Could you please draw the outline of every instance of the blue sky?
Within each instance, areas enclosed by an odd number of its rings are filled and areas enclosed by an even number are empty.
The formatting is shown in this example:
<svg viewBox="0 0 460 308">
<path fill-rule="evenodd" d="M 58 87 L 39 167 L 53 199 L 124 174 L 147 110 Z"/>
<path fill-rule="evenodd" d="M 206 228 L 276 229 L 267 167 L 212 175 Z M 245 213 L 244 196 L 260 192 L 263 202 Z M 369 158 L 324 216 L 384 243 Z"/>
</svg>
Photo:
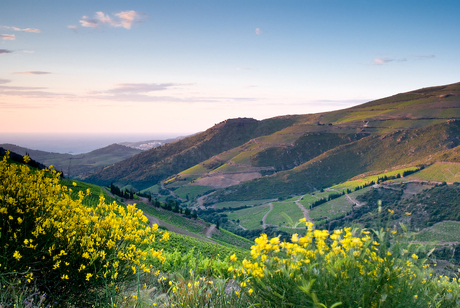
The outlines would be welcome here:
<svg viewBox="0 0 460 308">
<path fill-rule="evenodd" d="M 374 1 L 368 0 L 234 1 L 19 1 L 2 0 L 0 8 L 0 132 L 119 133 L 192 133 L 203 130 L 227 118 L 246 117 L 262 119 L 280 115 L 314 113 L 344 108 L 375 99 L 425 87 L 459 82 L 460 62 L 460 1 Z"/>
</svg>

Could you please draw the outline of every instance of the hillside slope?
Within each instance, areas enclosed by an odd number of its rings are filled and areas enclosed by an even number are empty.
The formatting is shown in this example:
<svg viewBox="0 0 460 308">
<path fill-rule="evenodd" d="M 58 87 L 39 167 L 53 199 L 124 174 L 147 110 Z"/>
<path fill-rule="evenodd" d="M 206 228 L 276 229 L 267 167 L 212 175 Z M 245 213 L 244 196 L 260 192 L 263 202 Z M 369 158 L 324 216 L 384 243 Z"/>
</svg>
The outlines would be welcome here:
<svg viewBox="0 0 460 308">
<path fill-rule="evenodd" d="M 65 176 L 69 176 L 79 178 L 85 174 L 115 163 L 131 157 L 143 151 L 117 144 L 113 144 L 103 148 L 92 151 L 88 153 L 80 154 L 76 155 L 55 153 L 30 149 L 10 144 L 1 144 L 0 147 L 11 150 L 21 155 L 25 155 L 27 153 L 31 158 L 40 162 L 47 166 L 54 165 L 55 169 L 64 172 Z"/>
<path fill-rule="evenodd" d="M 242 118 L 227 120 L 216 125 L 202 133 L 143 152 L 129 159 L 106 168 L 97 174 L 88 176 L 85 180 L 94 183 L 105 185 L 111 182 L 115 182 L 121 184 L 131 184 L 137 188 L 142 189 L 151 186 L 168 177 L 193 166 L 215 155 L 238 146 L 256 137 L 273 133 L 293 124 L 296 120 L 296 116 L 288 116 L 259 121 L 254 119 Z"/>
</svg>

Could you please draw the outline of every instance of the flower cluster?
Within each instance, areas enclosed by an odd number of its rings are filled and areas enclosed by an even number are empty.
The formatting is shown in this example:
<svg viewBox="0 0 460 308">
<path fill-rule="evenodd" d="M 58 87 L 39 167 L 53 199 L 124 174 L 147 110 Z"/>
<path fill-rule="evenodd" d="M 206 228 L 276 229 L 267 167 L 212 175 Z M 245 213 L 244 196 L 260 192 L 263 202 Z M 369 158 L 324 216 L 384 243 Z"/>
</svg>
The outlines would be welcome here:
<svg viewBox="0 0 460 308">
<path fill-rule="evenodd" d="M 58 174 L 52 168 L 38 171 L 23 165 L 9 163 L 6 155 L 0 163 L 0 255 L 0 276 L 10 281 L 23 278 L 23 282 L 31 282 L 53 294 L 67 294 L 66 290 L 72 290 L 73 294 L 81 293 L 85 298 L 90 290 L 96 290 L 103 285 L 117 288 L 117 284 L 132 278 L 136 271 L 150 272 L 151 268 L 145 261 L 152 258 L 163 259 L 161 252 L 149 248 L 159 234 L 164 241 L 169 237 L 167 233 L 159 231 L 156 225 L 150 227 L 146 224 L 148 220 L 133 204 L 126 207 L 114 203 L 106 204 L 103 195 L 96 206 L 88 207 L 82 204 L 83 199 L 91 192 L 78 192 L 78 199 L 74 200 L 70 197 L 71 189 L 60 184 Z"/>
<path fill-rule="evenodd" d="M 241 286 L 261 303 L 279 304 L 279 306 L 299 307 L 343 304 L 344 307 L 386 307 L 392 303 L 404 303 L 412 307 L 429 307 L 439 303 L 442 294 L 447 294 L 445 299 L 454 304 L 459 300 L 460 288 L 458 282 L 450 283 L 441 279 L 439 283 L 431 280 L 427 266 L 422 270 L 425 259 L 419 257 L 416 252 L 403 248 L 397 241 L 397 230 L 383 230 L 371 232 L 365 229 L 361 230 L 348 228 L 333 231 L 321 230 L 313 230 L 313 224 L 306 222 L 308 230 L 304 236 L 293 234 L 290 242 L 280 242 L 278 237 L 270 239 L 264 234 L 255 240 L 255 245 L 251 247 L 252 260 L 243 260 L 240 267 L 228 269 L 244 282 Z M 426 282 L 431 281 L 430 287 Z"/>
</svg>

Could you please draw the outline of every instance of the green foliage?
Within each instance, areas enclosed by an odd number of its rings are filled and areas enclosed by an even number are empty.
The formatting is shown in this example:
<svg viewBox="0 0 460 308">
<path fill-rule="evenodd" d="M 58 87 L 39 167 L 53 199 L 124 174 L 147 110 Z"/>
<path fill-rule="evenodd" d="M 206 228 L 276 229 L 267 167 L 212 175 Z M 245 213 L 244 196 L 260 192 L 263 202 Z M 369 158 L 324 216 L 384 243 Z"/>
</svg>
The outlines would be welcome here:
<svg viewBox="0 0 460 308">
<path fill-rule="evenodd" d="M 85 206 L 82 201 L 92 193 L 89 187 L 85 193 L 80 190 L 75 200 L 71 198 L 71 190 L 59 183 L 59 175 L 53 170 L 45 169 L 33 172 L 25 165 L 9 165 L 6 155 L 0 163 L 0 281 L 3 289 L 18 289 L 22 285 L 30 289 L 36 289 L 39 294 L 47 294 L 46 302 L 57 306 L 66 304 L 95 305 L 112 300 L 122 287 L 135 279 L 135 271 L 150 271 L 150 264 L 145 258 L 161 258 L 161 253 L 154 250 L 147 251 L 149 245 L 155 241 L 155 235 L 162 234 L 145 225 L 147 219 L 132 204 L 126 207 L 115 204 L 106 204 L 102 194 L 97 205 Z M 163 239 L 167 239 L 166 232 Z"/>
<path fill-rule="evenodd" d="M 395 165 L 412 164 L 440 151 L 459 145 L 460 141 L 457 137 L 460 133 L 460 121 L 452 121 L 418 129 L 406 130 L 379 136 L 372 135 L 351 143 L 339 146 L 322 154 L 302 165 L 288 171 L 281 171 L 271 176 L 267 176 L 249 181 L 218 191 L 209 198 L 218 201 L 245 200 L 304 194 L 323 187 L 329 187 L 363 173 L 373 170 L 383 170 L 394 167 Z"/>
</svg>

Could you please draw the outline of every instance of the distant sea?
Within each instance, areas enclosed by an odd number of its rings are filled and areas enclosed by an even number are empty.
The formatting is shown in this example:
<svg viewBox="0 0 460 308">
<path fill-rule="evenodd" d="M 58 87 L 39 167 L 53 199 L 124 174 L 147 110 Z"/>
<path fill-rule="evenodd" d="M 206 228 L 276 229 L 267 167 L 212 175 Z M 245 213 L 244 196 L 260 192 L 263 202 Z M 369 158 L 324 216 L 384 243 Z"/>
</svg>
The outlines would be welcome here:
<svg viewBox="0 0 460 308">
<path fill-rule="evenodd" d="M 35 150 L 40 150 L 49 152 L 60 153 L 78 154 L 90 152 L 97 149 L 102 148 L 115 143 L 128 142 L 133 142 L 153 140 L 163 140 L 180 136 L 182 134 L 148 134 L 146 133 L 140 134 L 78 134 L 74 133 L 70 134 L 58 134 L 54 133 L 50 134 L 40 133 L 6 133 L 0 132 L 0 144 L 8 143 Z"/>
</svg>

